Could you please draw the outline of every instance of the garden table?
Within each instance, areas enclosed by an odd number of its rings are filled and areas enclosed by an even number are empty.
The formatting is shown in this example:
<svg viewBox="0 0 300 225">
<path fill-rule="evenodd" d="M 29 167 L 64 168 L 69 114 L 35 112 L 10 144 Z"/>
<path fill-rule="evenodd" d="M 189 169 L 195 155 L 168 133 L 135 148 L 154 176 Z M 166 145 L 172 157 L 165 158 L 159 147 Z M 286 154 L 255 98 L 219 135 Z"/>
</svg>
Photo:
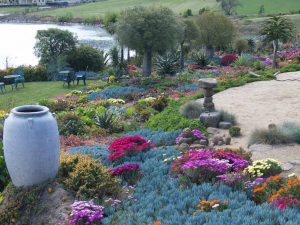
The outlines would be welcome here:
<svg viewBox="0 0 300 225">
<path fill-rule="evenodd" d="M 15 81 L 16 78 L 21 78 L 21 75 L 6 75 L 8 76 L 4 76 L 4 81 L 5 85 L 11 85 L 12 87 L 12 91 L 14 87 L 17 88 L 17 83 Z"/>
<path fill-rule="evenodd" d="M 75 80 L 73 76 L 72 77 L 72 72 L 68 70 L 63 70 L 65 71 L 60 71 L 59 74 L 61 78 L 62 76 L 62 79 L 64 82 L 63 86 L 66 82 L 68 86 L 68 88 L 70 88 L 70 84 L 73 80 L 73 86 L 74 84 L 74 80 Z"/>
</svg>

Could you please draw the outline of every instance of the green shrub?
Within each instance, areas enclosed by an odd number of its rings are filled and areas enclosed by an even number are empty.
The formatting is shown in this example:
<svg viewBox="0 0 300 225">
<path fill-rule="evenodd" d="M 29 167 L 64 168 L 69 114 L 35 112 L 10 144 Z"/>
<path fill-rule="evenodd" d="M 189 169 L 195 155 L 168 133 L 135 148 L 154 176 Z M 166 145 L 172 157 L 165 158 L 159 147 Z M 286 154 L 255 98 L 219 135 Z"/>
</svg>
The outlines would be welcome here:
<svg viewBox="0 0 300 225">
<path fill-rule="evenodd" d="M 181 106 L 179 110 L 180 114 L 189 119 L 199 119 L 200 115 L 204 110 L 202 104 L 196 101 L 190 101 Z"/>
<path fill-rule="evenodd" d="M 58 124 L 59 131 L 61 135 L 83 135 L 85 132 L 85 125 L 83 121 L 81 121 L 79 116 L 73 113 L 67 113 L 60 116 L 59 115 Z"/>
<path fill-rule="evenodd" d="M 187 18 L 185 17 L 193 16 L 192 10 L 190 9 L 186 9 L 188 10 L 184 11 L 183 16 L 183 17 Z"/>
<path fill-rule="evenodd" d="M 291 72 L 300 71 L 300 64 L 291 64 L 287 66 L 280 69 L 280 72 L 284 73 L 285 72 Z"/>
<path fill-rule="evenodd" d="M 3 191 L 6 186 L 9 182 L 10 180 L 8 172 L 5 161 L 3 149 L 3 144 L 1 140 L 0 143 L 0 192 Z"/>
<path fill-rule="evenodd" d="M 282 130 L 275 127 L 276 128 L 268 129 L 257 129 L 254 131 L 252 133 L 250 137 L 249 144 L 249 146 L 255 144 L 266 144 L 273 145 L 289 143 L 290 140 L 287 134 L 285 134 Z"/>
<path fill-rule="evenodd" d="M 285 122 L 281 127 L 282 132 L 288 136 L 291 143 L 292 142 L 300 144 L 300 124 L 299 124 L 295 122 Z"/>
<path fill-rule="evenodd" d="M 234 61 L 234 65 L 237 66 L 249 66 L 253 63 L 249 60 L 249 57 L 245 55 L 242 55 Z"/>
<path fill-rule="evenodd" d="M 221 121 L 228 122 L 229 122 L 233 125 L 236 125 L 237 123 L 236 117 L 235 115 L 224 110 L 220 110 L 221 116 Z"/>
<path fill-rule="evenodd" d="M 255 70 L 265 70 L 266 67 L 264 63 L 258 60 L 254 62 L 253 65 L 252 65 Z"/>
<path fill-rule="evenodd" d="M 157 130 L 161 129 L 165 131 L 174 131 L 188 127 L 192 129 L 198 129 L 204 132 L 206 132 L 205 126 L 198 120 L 191 120 L 184 117 L 179 113 L 179 109 L 182 103 L 174 101 L 170 101 L 168 107 L 165 108 L 165 110 L 155 115 L 150 117 L 148 121 L 146 123 L 146 127 L 155 130 Z"/>
<path fill-rule="evenodd" d="M 44 106 L 45 106 L 52 110 L 55 103 L 55 101 L 54 100 L 46 99 L 42 99 L 38 101 L 38 104 Z"/>
<path fill-rule="evenodd" d="M 123 127 L 118 118 L 112 113 L 110 113 L 106 111 L 104 113 L 100 114 L 96 113 L 95 120 L 95 124 L 100 128 L 108 130 L 111 133 L 115 132 L 119 132 L 123 130 Z"/>
<path fill-rule="evenodd" d="M 57 21 L 61 23 L 67 22 L 71 22 L 73 19 L 74 18 L 72 13 L 67 13 L 67 14 L 57 17 Z"/>
<path fill-rule="evenodd" d="M 79 154 L 72 155 L 66 154 L 62 154 L 60 161 L 59 176 L 63 183 L 69 188 L 75 192 L 78 198 L 85 199 L 97 198 L 101 200 L 106 196 L 117 196 L 121 189 L 119 182 L 119 180 L 111 175 L 108 170 L 95 160 L 87 156 Z"/>
<path fill-rule="evenodd" d="M 241 135 L 241 128 L 239 127 L 234 126 L 229 128 L 229 133 L 231 137 L 237 137 Z"/>
</svg>

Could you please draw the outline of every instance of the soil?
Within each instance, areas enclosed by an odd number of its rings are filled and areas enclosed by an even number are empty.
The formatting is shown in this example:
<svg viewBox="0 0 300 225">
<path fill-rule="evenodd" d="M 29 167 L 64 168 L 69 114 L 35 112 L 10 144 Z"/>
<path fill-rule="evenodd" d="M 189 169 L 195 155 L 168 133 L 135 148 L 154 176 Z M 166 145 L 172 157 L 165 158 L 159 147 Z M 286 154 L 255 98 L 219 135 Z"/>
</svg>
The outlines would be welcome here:
<svg viewBox="0 0 300 225">
<path fill-rule="evenodd" d="M 284 122 L 295 122 L 300 123 L 300 72 L 293 72 L 289 73 L 282 73 L 277 76 L 277 80 L 255 82 L 240 87 L 232 88 L 214 95 L 214 101 L 215 105 L 218 110 L 223 109 L 235 115 L 238 121 L 238 125 L 241 129 L 242 135 L 241 137 L 232 139 L 232 146 L 245 148 L 253 152 L 253 160 L 268 158 L 273 158 L 278 160 L 288 167 L 293 166 L 293 169 L 287 170 L 287 174 L 294 173 L 299 176 L 300 174 L 300 163 L 298 164 L 300 157 L 300 145 L 295 144 L 275 146 L 263 145 L 256 145 L 248 147 L 248 142 L 251 132 L 258 128 L 267 128 L 269 124 L 276 124 L 278 125 Z M 294 160 L 299 160 L 295 162 L 291 163 Z"/>
</svg>

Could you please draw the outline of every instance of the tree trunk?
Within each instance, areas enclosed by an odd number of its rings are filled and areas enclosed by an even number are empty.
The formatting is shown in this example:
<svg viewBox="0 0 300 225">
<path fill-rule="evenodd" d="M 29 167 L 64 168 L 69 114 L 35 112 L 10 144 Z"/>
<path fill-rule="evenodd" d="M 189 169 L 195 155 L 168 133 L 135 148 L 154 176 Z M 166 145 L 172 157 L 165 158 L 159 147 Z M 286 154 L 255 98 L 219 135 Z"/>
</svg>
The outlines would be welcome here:
<svg viewBox="0 0 300 225">
<path fill-rule="evenodd" d="M 181 42 L 180 47 L 180 67 L 183 71 L 184 67 L 184 42 Z"/>
<path fill-rule="evenodd" d="M 123 65 L 124 59 L 124 47 L 125 46 L 121 45 L 121 65 Z"/>
<path fill-rule="evenodd" d="M 207 57 L 211 59 L 212 58 L 214 57 L 214 48 L 210 46 L 208 46 L 207 48 L 206 46 L 206 51 Z"/>
<path fill-rule="evenodd" d="M 273 69 L 277 67 L 276 61 L 278 46 L 278 40 L 273 40 L 273 56 L 272 67 Z"/>
<path fill-rule="evenodd" d="M 130 49 L 128 47 L 127 56 L 127 61 L 129 65 L 130 59 Z"/>
<path fill-rule="evenodd" d="M 143 75 L 145 76 L 149 76 L 151 75 L 152 59 L 152 50 L 151 48 L 147 48 L 144 50 L 143 63 Z"/>
</svg>

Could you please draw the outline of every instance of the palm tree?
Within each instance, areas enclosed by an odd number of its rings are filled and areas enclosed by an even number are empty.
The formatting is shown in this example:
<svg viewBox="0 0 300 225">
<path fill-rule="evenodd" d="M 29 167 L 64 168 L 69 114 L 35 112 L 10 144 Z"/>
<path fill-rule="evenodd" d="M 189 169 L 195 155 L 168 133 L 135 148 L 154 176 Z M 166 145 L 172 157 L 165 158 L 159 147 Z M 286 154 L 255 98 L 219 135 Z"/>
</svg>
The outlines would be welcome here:
<svg viewBox="0 0 300 225">
<path fill-rule="evenodd" d="M 272 67 L 275 68 L 276 66 L 276 57 L 278 49 L 278 46 L 279 42 L 284 42 L 284 43 L 294 38 L 294 37 L 296 33 L 295 27 L 292 21 L 291 20 L 284 17 L 279 16 L 275 16 L 265 21 L 260 31 L 260 34 L 264 36 L 265 40 L 273 43 L 273 58 Z"/>
</svg>

